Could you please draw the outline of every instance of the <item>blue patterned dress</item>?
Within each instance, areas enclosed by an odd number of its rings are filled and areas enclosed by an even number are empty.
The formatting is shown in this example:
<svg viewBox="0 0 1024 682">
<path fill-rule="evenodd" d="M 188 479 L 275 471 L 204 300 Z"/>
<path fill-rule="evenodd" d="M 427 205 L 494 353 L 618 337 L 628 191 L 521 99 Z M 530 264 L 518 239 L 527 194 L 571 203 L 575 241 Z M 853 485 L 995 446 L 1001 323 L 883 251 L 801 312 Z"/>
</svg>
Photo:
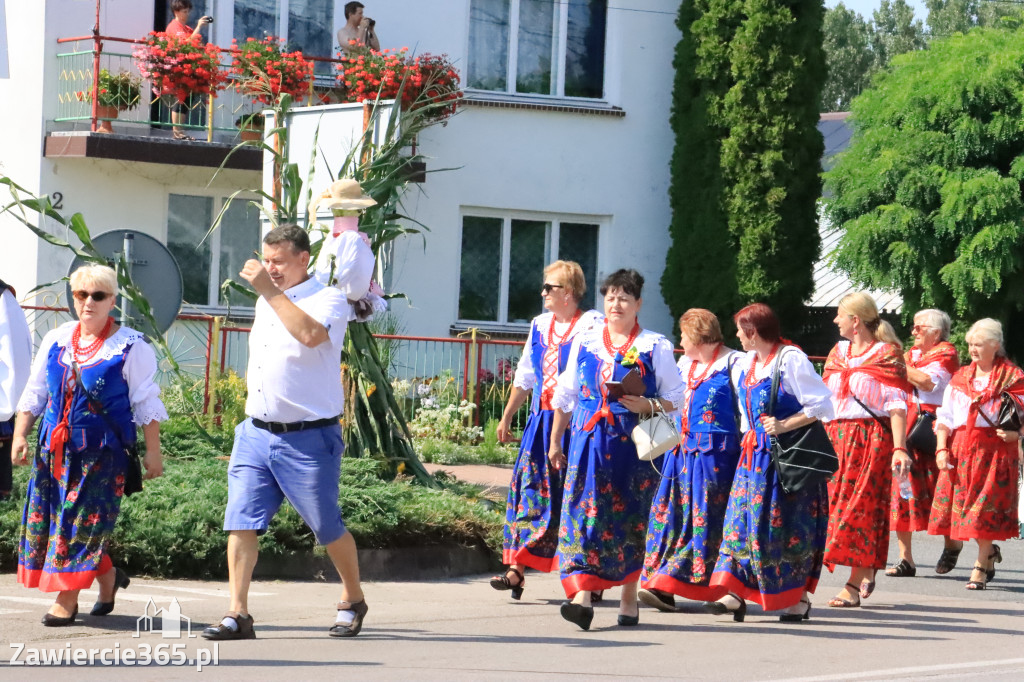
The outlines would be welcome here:
<svg viewBox="0 0 1024 682">
<path fill-rule="evenodd" d="M 27 587 L 37 587 L 45 592 L 86 589 L 96 577 L 113 567 L 106 549 L 118 516 L 123 495 L 126 455 L 117 438 L 101 415 L 92 413 L 81 390 L 75 385 L 69 417 L 70 435 L 62 453 L 50 453 L 52 432 L 61 419 L 66 388 L 73 379 L 70 363 L 71 334 L 78 322 L 64 324 L 44 337 L 18 410 L 44 416 L 39 426 L 39 450 L 33 459 L 24 511 L 18 562 L 18 580 Z M 167 413 L 159 399 L 159 387 L 152 381 L 157 367 L 155 355 L 140 333 L 122 327 L 103 343 L 96 355 L 81 366 L 83 384 L 90 393 L 101 402 L 112 421 L 118 425 L 126 441 L 135 442 L 136 425 L 167 419 Z"/>
<path fill-rule="evenodd" d="M 723 541 L 710 584 L 761 605 L 764 610 L 784 609 L 797 603 L 805 591 L 814 592 L 821 572 L 829 513 L 826 483 L 791 494 L 782 491 L 771 463 L 769 436 L 764 432 L 760 419 L 767 409 L 774 363 L 762 368 L 754 351 L 739 361 L 743 370 L 740 382 L 745 434 L 726 512 Z M 832 416 L 831 394 L 805 355 L 796 349 L 787 346 L 775 362 L 782 362 L 782 378 L 774 415 L 781 420 L 802 411 L 809 416 L 826 419 Z"/>
<path fill-rule="evenodd" d="M 573 409 L 558 547 L 562 585 L 570 599 L 579 591 L 596 591 L 637 581 L 644 561 L 646 526 L 658 475 L 650 463 L 640 461 L 630 434 L 639 418 L 606 392 L 604 382 L 620 379 L 634 367 L 642 373 L 646 397 L 659 397 L 675 404 L 682 395 L 683 383 L 673 359 L 671 343 L 658 333 L 641 331 L 635 341 L 636 361 L 624 367 L 622 354 L 610 356 L 603 343 L 604 325 L 596 325 L 575 339 L 566 370 L 560 377 L 553 405 L 564 412 Z"/>
<path fill-rule="evenodd" d="M 561 472 L 551 467 L 547 456 L 553 415 L 551 401 L 558 376 L 566 367 L 572 340 L 578 334 L 601 320 L 601 315 L 595 311 L 582 312 L 571 329 L 563 329 L 560 337 L 556 328 L 553 335 L 549 334 L 554 318 L 553 313 L 545 313 L 534 319 L 526 345 L 515 375 L 514 386 L 532 392 L 531 409 L 525 426 L 508 493 L 503 546 L 503 562 L 508 565 L 518 564 L 549 573 L 555 568 L 563 480 Z M 569 431 L 563 437 L 563 450 L 569 450 Z M 547 345 L 550 335 L 554 348 Z"/>
<path fill-rule="evenodd" d="M 738 361 L 743 354 L 727 350 L 712 364 L 709 375 L 692 390 L 687 387 L 681 409 L 686 410 L 686 418 L 678 417 L 683 442 L 666 456 L 662 464 L 662 478 L 650 511 L 642 586 L 696 600 L 712 600 L 722 595 L 722 588 L 711 588 L 710 582 L 719 551 L 726 508 L 740 451 L 738 399 L 732 376 L 738 376 Z M 685 357 L 678 363 L 682 376 L 686 378 L 693 362 Z"/>
</svg>

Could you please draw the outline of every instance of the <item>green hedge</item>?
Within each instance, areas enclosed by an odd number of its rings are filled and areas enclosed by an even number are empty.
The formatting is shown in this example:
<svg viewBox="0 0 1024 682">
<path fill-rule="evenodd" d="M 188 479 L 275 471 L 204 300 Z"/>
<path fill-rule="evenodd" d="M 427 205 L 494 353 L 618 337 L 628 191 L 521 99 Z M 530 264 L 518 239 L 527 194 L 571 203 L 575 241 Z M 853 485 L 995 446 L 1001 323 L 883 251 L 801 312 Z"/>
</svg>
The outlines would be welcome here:
<svg viewBox="0 0 1024 682">
<path fill-rule="evenodd" d="M 146 484 L 144 492 L 125 500 L 110 548 L 111 556 L 131 573 L 163 577 L 222 577 L 226 575 L 226 534 L 221 530 L 227 497 L 227 456 L 230 451 L 230 436 L 214 433 L 214 443 L 207 442 L 186 424 L 174 420 L 164 427 L 165 475 Z M 409 547 L 453 542 L 469 546 L 485 546 L 500 553 L 503 517 L 489 501 L 476 499 L 479 489 L 439 474 L 442 490 L 431 490 L 407 480 L 383 481 L 377 475 L 378 462 L 345 458 L 342 467 L 340 500 L 346 525 L 361 548 Z M 259 543 L 263 556 L 280 555 L 313 550 L 315 543 L 313 534 L 286 502 Z M 17 467 L 12 499 L 0 504 L 0 570 L 15 570 L 28 467 Z"/>
</svg>

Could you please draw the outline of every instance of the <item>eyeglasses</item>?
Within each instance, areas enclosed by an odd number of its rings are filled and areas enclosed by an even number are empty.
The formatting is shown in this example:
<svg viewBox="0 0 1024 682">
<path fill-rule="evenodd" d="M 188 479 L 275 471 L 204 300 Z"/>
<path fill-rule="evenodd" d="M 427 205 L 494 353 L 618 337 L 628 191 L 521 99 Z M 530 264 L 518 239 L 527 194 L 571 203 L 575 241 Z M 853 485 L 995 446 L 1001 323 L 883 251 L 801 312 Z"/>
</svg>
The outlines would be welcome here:
<svg viewBox="0 0 1024 682">
<path fill-rule="evenodd" d="M 76 300 L 80 302 L 85 302 L 90 296 L 94 302 L 103 302 L 107 297 L 114 296 L 111 293 L 103 291 L 88 292 L 83 290 L 78 290 L 73 292 L 73 295 Z"/>
<path fill-rule="evenodd" d="M 923 331 L 931 329 L 935 328 L 934 327 L 927 325 L 914 324 L 912 330 L 915 331 Z"/>
<path fill-rule="evenodd" d="M 561 285 L 554 284 L 548 283 L 544 283 L 542 286 L 542 293 L 546 295 L 550 293 L 554 289 L 564 289 L 565 287 Z"/>
</svg>

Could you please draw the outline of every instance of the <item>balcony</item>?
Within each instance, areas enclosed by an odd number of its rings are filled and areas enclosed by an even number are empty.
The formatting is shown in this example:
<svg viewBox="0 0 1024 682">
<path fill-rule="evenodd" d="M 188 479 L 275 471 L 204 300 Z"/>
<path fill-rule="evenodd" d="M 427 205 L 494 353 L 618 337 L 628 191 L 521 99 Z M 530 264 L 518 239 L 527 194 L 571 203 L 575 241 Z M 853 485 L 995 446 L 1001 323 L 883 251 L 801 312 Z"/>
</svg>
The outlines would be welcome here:
<svg viewBox="0 0 1024 682">
<path fill-rule="evenodd" d="M 142 79 L 139 104 L 119 111 L 115 108 L 99 106 L 95 101 L 101 72 L 140 74 L 131 53 L 143 41 L 114 37 L 82 37 L 58 39 L 56 115 L 48 122 L 43 154 L 50 158 L 96 158 L 191 166 L 212 167 L 259 171 L 263 168 L 262 151 L 257 147 L 234 149 L 243 138 L 236 124 L 240 117 L 261 110 L 262 106 L 230 87 L 208 96 L 197 96 L 174 108 L 179 112 L 172 124 L 172 103 L 154 93 L 150 81 Z M 334 83 L 333 76 L 321 77 L 309 87 L 312 101 L 325 101 Z M 189 139 L 175 139 L 174 128 Z M 224 50 L 229 64 L 231 52 Z"/>
</svg>

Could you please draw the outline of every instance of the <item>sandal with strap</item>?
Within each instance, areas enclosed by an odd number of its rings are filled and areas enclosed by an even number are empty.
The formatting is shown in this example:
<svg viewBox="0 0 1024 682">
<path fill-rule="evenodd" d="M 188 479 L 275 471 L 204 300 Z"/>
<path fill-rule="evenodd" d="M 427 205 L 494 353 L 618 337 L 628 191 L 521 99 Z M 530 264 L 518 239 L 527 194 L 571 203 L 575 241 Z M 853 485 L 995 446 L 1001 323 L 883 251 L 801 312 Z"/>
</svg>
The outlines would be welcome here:
<svg viewBox="0 0 1024 682">
<path fill-rule="evenodd" d="M 511 597 L 516 600 L 520 599 L 524 590 L 525 579 L 523 573 L 516 569 L 510 567 L 504 575 L 492 577 L 490 581 L 490 585 L 493 589 L 501 591 L 511 590 Z M 514 585 L 509 578 L 510 574 L 515 576 L 519 579 Z"/>
<path fill-rule="evenodd" d="M 354 637 L 360 633 L 363 623 L 363 619 L 368 611 L 368 607 L 364 599 L 358 602 L 342 602 L 337 605 L 338 612 L 346 611 L 350 611 L 355 615 L 350 623 L 337 622 L 329 628 L 329 635 L 332 637 Z"/>
<path fill-rule="evenodd" d="M 1001 548 L 996 544 L 992 544 L 992 551 L 989 556 L 989 558 L 993 563 L 993 567 L 986 570 L 986 582 L 990 582 L 994 579 L 996 572 L 994 566 L 995 563 L 1001 563 L 1002 559 Z"/>
<path fill-rule="evenodd" d="M 987 588 L 987 581 L 981 581 L 971 580 L 965 585 L 965 589 L 973 591 L 984 590 Z M 975 564 L 973 568 L 974 571 L 979 571 L 983 573 L 987 573 L 987 569 L 983 566 L 979 564 Z"/>
<path fill-rule="evenodd" d="M 858 586 L 848 582 L 845 586 L 850 591 L 858 597 L 856 602 L 838 596 L 834 597 L 827 602 L 827 606 L 834 608 L 853 608 L 861 606 L 860 597 L 859 593 L 860 589 Z"/>
<path fill-rule="evenodd" d="M 872 573 L 872 578 L 869 580 L 863 580 L 860 585 L 859 594 L 862 599 L 868 599 L 873 593 L 876 586 L 875 577 L 877 570 Z"/>
<path fill-rule="evenodd" d="M 887 569 L 885 575 L 893 577 L 916 577 L 916 567 L 912 565 L 905 559 L 901 559 L 897 564 Z"/>
<path fill-rule="evenodd" d="M 956 549 L 944 548 L 938 560 L 935 568 L 935 572 L 940 575 L 949 573 L 956 565 L 960 554 L 964 546 L 961 543 L 961 547 Z"/>
</svg>

